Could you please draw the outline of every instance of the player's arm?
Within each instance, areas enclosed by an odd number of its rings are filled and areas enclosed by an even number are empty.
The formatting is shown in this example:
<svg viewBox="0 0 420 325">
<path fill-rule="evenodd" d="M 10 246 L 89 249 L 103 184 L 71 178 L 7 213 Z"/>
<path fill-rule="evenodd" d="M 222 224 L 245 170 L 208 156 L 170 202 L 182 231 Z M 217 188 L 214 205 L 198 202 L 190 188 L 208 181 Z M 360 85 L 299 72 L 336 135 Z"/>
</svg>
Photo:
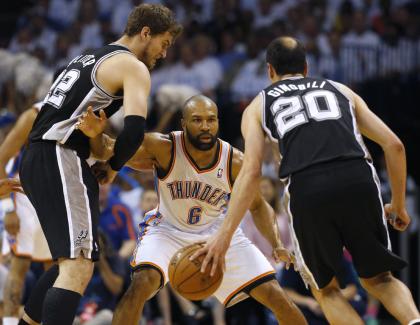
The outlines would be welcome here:
<svg viewBox="0 0 420 325">
<path fill-rule="evenodd" d="M 271 206 L 262 196 L 259 190 L 258 190 L 252 203 L 249 209 L 252 215 L 254 223 L 258 230 L 267 240 L 273 248 L 273 256 L 276 262 L 280 262 L 279 257 L 281 253 L 280 250 L 285 249 L 281 239 L 276 216 L 274 209 Z M 241 168 L 243 160 L 243 154 L 238 150 L 234 149 L 232 163 L 232 178 L 234 182 Z"/>
<path fill-rule="evenodd" d="M 9 160 L 14 157 L 18 154 L 20 150 L 27 140 L 29 134 L 37 115 L 37 110 L 32 107 L 21 114 L 16 123 L 10 132 L 9 132 L 4 141 L 0 146 L 0 178 L 6 178 L 6 172 L 5 168 Z"/>
<path fill-rule="evenodd" d="M 32 107 L 21 114 L 11 131 L 9 132 L 4 141 L 0 146 L 0 178 L 6 178 L 6 166 L 9 160 L 17 155 L 27 140 L 29 134 L 37 115 L 37 111 L 36 108 Z M 20 226 L 19 219 L 15 211 L 14 203 L 11 198 L 4 198 L 1 202 L 1 206 L 6 213 L 4 219 L 4 226 L 7 232 L 12 235 L 16 235 L 18 233 Z"/>
<path fill-rule="evenodd" d="M 407 213 L 405 206 L 406 174 L 406 160 L 404 144 L 401 141 L 383 121 L 370 110 L 363 99 L 347 87 L 340 85 L 346 93 L 353 100 L 355 107 L 357 124 L 361 133 L 368 138 L 380 145 L 384 152 L 385 159 L 390 182 L 392 195 L 391 204 L 385 206 L 386 213 L 390 216 L 392 214 L 396 215 L 396 220 L 389 219 L 394 228 L 401 231 L 405 230 L 410 222 L 410 218 Z"/>
<path fill-rule="evenodd" d="M 136 152 L 143 140 L 145 129 L 145 120 L 147 116 L 147 101 L 150 91 L 150 75 L 148 70 L 144 64 L 136 59 L 132 56 L 128 57 L 124 56 L 124 60 L 120 65 L 123 75 L 123 83 L 124 99 L 123 103 L 124 113 L 124 125 L 123 129 L 116 139 L 114 146 L 114 154 L 109 160 L 110 167 L 115 171 L 121 169 L 124 165 Z"/>
<path fill-rule="evenodd" d="M 114 146 L 114 152 L 112 156 L 106 164 L 97 164 L 93 170 L 100 183 L 110 183 L 115 177 L 117 173 L 130 159 L 135 153 L 140 146 L 144 138 L 145 126 L 145 120 L 147 116 L 147 101 L 150 91 L 150 74 L 146 66 L 132 55 L 128 54 L 119 54 L 103 62 L 99 67 L 97 73 L 97 79 L 107 90 L 112 89 L 114 93 L 119 90 L 123 89 L 124 97 L 123 105 L 124 111 L 124 125 L 122 130 L 116 139 Z"/>
<path fill-rule="evenodd" d="M 125 165 L 137 170 L 151 169 L 155 164 L 164 169 L 165 169 L 170 162 L 170 155 L 172 147 L 172 143 L 168 135 L 164 135 L 160 133 L 146 133 L 142 144 L 131 158 Z M 76 128 L 83 132 L 87 136 L 90 138 L 90 148 L 92 156 L 99 160 L 108 160 L 114 153 L 114 148 L 116 140 L 103 133 L 106 127 L 107 119 L 102 110 L 99 115 L 94 114 L 91 108 L 88 108 L 87 112 L 82 115 L 79 119 Z"/>
</svg>

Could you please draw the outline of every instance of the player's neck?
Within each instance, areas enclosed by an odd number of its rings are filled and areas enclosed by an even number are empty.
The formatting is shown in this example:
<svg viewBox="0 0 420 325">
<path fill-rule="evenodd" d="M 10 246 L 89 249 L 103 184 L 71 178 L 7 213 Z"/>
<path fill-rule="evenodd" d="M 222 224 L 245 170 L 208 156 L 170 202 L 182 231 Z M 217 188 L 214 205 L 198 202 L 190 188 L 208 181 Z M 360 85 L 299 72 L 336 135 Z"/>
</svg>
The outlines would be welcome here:
<svg viewBox="0 0 420 325">
<path fill-rule="evenodd" d="M 114 44 L 122 46 L 127 48 L 131 52 L 138 57 L 139 57 L 139 53 L 143 52 L 142 51 L 142 49 L 140 49 L 138 45 L 133 38 L 126 35 L 123 35 L 123 36 L 113 43 L 111 44 Z"/>
<path fill-rule="evenodd" d="M 195 147 L 191 144 L 186 137 L 184 138 L 185 148 L 188 154 L 200 168 L 204 168 L 210 165 L 215 159 L 215 158 L 217 151 L 217 146 L 218 148 L 217 141 L 215 144 L 211 149 L 207 150 L 200 150 Z"/>
<path fill-rule="evenodd" d="M 304 75 L 300 73 L 296 73 L 298 74 L 290 74 L 280 75 L 276 75 L 271 79 L 272 83 L 279 82 L 277 81 L 283 80 L 288 78 L 299 77 L 304 77 Z"/>
</svg>

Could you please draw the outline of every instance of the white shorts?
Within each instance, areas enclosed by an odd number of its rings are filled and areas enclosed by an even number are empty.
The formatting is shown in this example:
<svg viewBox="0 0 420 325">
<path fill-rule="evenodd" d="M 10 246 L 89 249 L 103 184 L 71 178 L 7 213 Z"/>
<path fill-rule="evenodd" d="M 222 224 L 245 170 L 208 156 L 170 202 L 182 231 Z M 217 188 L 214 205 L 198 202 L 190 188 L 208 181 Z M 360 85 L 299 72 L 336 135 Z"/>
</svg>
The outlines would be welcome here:
<svg viewBox="0 0 420 325">
<path fill-rule="evenodd" d="M 227 307 L 229 307 L 240 301 L 249 297 L 249 291 L 259 285 L 274 278 L 275 271 L 267 259 L 248 239 L 243 233 L 241 229 L 237 229 L 234 235 L 230 246 L 225 257 L 226 269 L 221 285 L 217 290 L 214 295 L 217 299 Z M 204 233 L 189 233 L 181 231 L 166 224 L 159 224 L 157 217 L 147 220 L 139 225 L 141 226 L 137 247 L 133 254 L 133 258 L 131 264 L 133 270 L 143 267 L 152 267 L 161 273 L 163 280 L 162 286 L 168 282 L 168 266 L 173 255 L 181 248 L 196 242 L 207 240 L 214 232 L 215 230 Z"/>
<path fill-rule="evenodd" d="M 16 237 L 9 234 L 4 230 L 3 237 L 2 254 L 5 255 L 12 251 L 14 255 L 18 256 L 31 258 L 32 260 L 41 262 L 53 260 L 44 234 L 41 227 L 35 210 L 26 195 L 20 193 L 16 193 L 16 213 L 19 219 L 20 223 L 19 231 Z"/>
</svg>

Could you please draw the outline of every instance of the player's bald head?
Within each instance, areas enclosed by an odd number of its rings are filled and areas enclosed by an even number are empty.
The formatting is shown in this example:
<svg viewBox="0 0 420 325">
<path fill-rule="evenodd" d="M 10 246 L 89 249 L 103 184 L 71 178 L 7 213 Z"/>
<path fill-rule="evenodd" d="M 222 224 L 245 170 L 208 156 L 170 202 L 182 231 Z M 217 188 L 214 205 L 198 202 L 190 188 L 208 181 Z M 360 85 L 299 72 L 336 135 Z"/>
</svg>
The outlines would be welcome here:
<svg viewBox="0 0 420 325">
<path fill-rule="evenodd" d="M 266 60 L 274 69 L 278 75 L 295 74 L 299 73 L 303 74 L 306 68 L 306 51 L 303 45 L 296 39 L 292 37 L 286 36 L 275 38 L 267 48 Z"/>
<path fill-rule="evenodd" d="M 196 95 L 191 97 L 184 103 L 184 105 L 182 111 L 182 115 L 184 119 L 189 117 L 193 114 L 191 113 L 202 110 L 209 110 L 213 111 L 216 115 L 217 117 L 218 113 L 218 109 L 216 103 L 208 97 L 203 95 Z"/>
</svg>

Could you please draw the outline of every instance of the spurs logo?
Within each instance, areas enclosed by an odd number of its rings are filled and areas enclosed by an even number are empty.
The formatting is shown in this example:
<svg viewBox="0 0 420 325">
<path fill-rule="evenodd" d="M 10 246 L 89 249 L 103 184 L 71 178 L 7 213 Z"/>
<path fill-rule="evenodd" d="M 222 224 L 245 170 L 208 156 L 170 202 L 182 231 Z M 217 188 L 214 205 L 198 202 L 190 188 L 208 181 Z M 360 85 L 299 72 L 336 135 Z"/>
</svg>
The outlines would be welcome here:
<svg viewBox="0 0 420 325">
<path fill-rule="evenodd" d="M 82 241 L 88 236 L 88 230 L 82 230 L 79 234 L 76 240 L 75 241 L 75 246 L 80 246 L 82 245 Z"/>
</svg>

